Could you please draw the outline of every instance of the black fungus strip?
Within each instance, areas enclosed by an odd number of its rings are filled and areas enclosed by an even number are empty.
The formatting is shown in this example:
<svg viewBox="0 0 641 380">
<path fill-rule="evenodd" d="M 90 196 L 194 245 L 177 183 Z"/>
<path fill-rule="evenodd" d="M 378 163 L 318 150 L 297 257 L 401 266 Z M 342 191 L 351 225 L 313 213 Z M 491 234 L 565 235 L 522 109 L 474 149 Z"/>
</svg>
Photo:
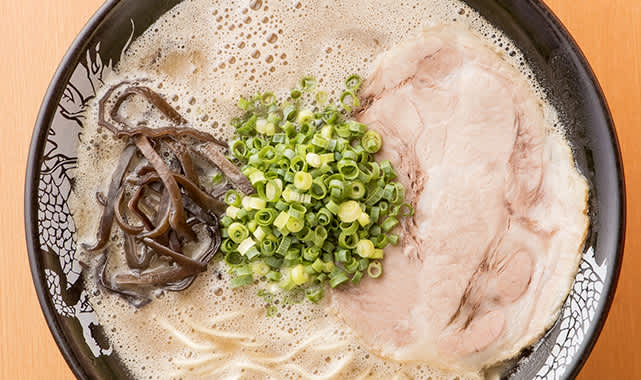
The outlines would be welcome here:
<svg viewBox="0 0 641 380">
<path fill-rule="evenodd" d="M 122 212 L 122 205 L 123 197 L 125 192 L 124 188 L 120 188 L 113 207 L 114 209 L 114 218 L 119 227 L 126 233 L 135 235 L 143 232 L 145 227 L 143 225 L 137 226 L 132 225 L 128 223 L 126 216 Z"/>
<path fill-rule="evenodd" d="M 180 237 L 190 241 L 196 239 L 196 236 L 192 229 L 186 223 L 186 217 L 181 198 L 180 190 L 172 173 L 167 165 L 153 148 L 146 136 L 139 136 L 136 140 L 136 145 L 148 161 L 155 169 L 170 195 L 170 204 L 169 223 L 178 233 Z"/>
<path fill-rule="evenodd" d="M 115 275 L 114 281 L 117 286 L 137 286 L 160 286 L 182 280 L 197 273 L 192 270 L 178 265 L 174 265 L 168 267 L 157 269 L 148 270 L 139 274 L 131 273 L 120 273 Z"/>
<path fill-rule="evenodd" d="M 151 138 L 167 136 L 174 137 L 179 137 L 188 136 L 196 139 L 200 141 L 209 141 L 217 144 L 226 145 L 207 133 L 202 132 L 190 127 L 175 127 L 187 124 L 187 120 L 182 117 L 174 108 L 165 101 L 161 95 L 147 87 L 139 86 L 132 86 L 125 89 L 121 95 L 116 100 L 111 110 L 110 114 L 110 118 L 123 126 L 115 132 L 118 137 L 144 135 Z M 122 105 L 125 101 L 136 95 L 141 96 L 148 100 L 153 105 L 176 126 L 169 126 L 165 127 L 151 128 L 144 126 L 130 127 L 119 112 Z"/>
<path fill-rule="evenodd" d="M 211 195 L 212 197 L 216 198 L 220 198 L 225 195 L 227 191 L 232 189 L 233 187 L 230 183 L 226 183 L 218 186 L 212 190 Z"/>
<path fill-rule="evenodd" d="M 106 111 L 107 105 L 112 95 L 120 88 L 131 83 L 127 81 L 124 81 L 109 88 L 100 100 L 98 104 L 98 125 L 102 127 L 106 128 L 111 131 L 114 135 L 118 135 L 120 129 L 108 120 L 107 120 L 106 116 L 108 112 Z"/>
<path fill-rule="evenodd" d="M 178 291 L 188 288 L 199 273 L 203 272 L 220 247 L 222 238 L 220 234 L 218 216 L 224 213 L 226 206 L 219 198 L 233 185 L 246 194 L 255 192 L 249 181 L 235 165 L 224 156 L 228 146 L 207 133 L 189 127 L 186 120 L 157 93 L 146 87 L 123 82 L 110 88 L 99 102 L 98 123 L 118 137 L 136 143 L 127 146 L 113 175 L 107 195 L 96 193 L 96 199 L 104 208 L 98 228 L 97 243 L 90 250 L 101 249 L 108 243 L 114 219 L 122 231 L 125 257 L 129 271 L 114 274 L 112 278 L 107 273 L 108 252 L 98 267 L 97 279 L 102 287 L 121 296 L 136 307 L 141 307 L 151 301 L 146 295 L 153 288 Z M 120 112 L 122 105 L 133 96 L 141 96 L 159 110 L 172 125 L 160 128 L 149 128 L 146 120 L 132 127 Z M 214 188 L 212 196 L 200 186 L 194 153 L 195 151 L 222 171 L 228 177 L 226 182 Z M 197 239 L 195 227 L 206 229 L 209 240 L 208 247 L 194 254 L 184 253 L 184 243 Z M 137 150 L 143 155 L 142 162 L 135 170 L 129 171 L 129 167 Z M 142 225 L 130 225 L 127 216 L 138 218 Z M 163 158 L 159 153 L 167 149 L 174 154 Z"/>
<path fill-rule="evenodd" d="M 124 149 L 119 162 L 112 176 L 104 209 L 99 223 L 97 232 L 96 243 L 91 246 L 83 244 L 84 249 L 91 252 L 104 248 L 109 240 L 113 223 L 114 213 L 114 207 L 115 199 L 120 189 L 122 181 L 136 150 L 134 145 L 129 145 Z"/>
<path fill-rule="evenodd" d="M 149 238 L 144 238 L 143 243 L 160 255 L 170 257 L 178 264 L 186 268 L 194 269 L 196 271 L 204 271 L 206 268 L 206 264 L 193 259 L 179 252 L 177 252 L 168 247 L 161 244 Z"/>
<path fill-rule="evenodd" d="M 187 195 L 202 208 L 208 211 L 213 212 L 217 215 L 222 215 L 226 209 L 226 204 L 222 201 L 210 195 L 201 189 L 199 186 L 192 182 L 186 177 L 180 174 L 172 174 L 178 184 L 180 184 Z M 149 179 L 153 180 L 158 178 L 158 176 L 150 175 Z"/>
<path fill-rule="evenodd" d="M 144 269 L 148 268 L 151 259 L 151 255 L 148 248 L 146 246 L 137 244 L 135 237 L 127 233 L 123 233 L 124 245 L 125 256 L 128 266 L 132 269 Z"/>
<path fill-rule="evenodd" d="M 99 191 L 98 190 L 95 194 L 96 200 L 101 206 L 105 207 L 106 205 L 106 201 L 105 197 L 103 193 Z"/>
<path fill-rule="evenodd" d="M 174 141 L 168 141 L 168 144 L 178 160 L 185 176 L 192 182 L 198 184 L 198 177 L 192 158 L 184 144 Z"/>
<path fill-rule="evenodd" d="M 146 214 L 140 210 L 139 206 L 139 202 L 143 195 L 145 190 L 145 186 L 139 186 L 135 191 L 133 195 L 130 199 L 127 205 L 130 212 L 140 219 L 147 230 L 152 230 L 154 226 L 153 226 L 152 222 Z"/>
<path fill-rule="evenodd" d="M 121 288 L 121 287 L 114 284 L 109 280 L 106 269 L 108 262 L 108 253 L 104 253 L 100 259 L 100 261 L 97 267 L 96 276 L 100 287 L 106 290 L 117 294 L 135 307 L 140 308 L 151 302 L 151 299 L 143 295 L 131 290 Z"/>
<path fill-rule="evenodd" d="M 255 190 L 248 178 L 244 175 L 242 173 L 238 167 L 226 158 L 222 150 L 214 144 L 208 143 L 198 145 L 190 147 L 191 148 L 219 168 L 240 191 L 248 195 L 253 194 Z"/>
</svg>

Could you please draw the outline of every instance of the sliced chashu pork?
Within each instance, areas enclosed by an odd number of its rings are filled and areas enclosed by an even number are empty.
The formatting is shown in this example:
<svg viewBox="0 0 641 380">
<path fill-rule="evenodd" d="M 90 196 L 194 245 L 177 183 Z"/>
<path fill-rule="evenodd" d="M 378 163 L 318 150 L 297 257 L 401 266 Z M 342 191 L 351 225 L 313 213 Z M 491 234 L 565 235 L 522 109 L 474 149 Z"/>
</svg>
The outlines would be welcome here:
<svg viewBox="0 0 641 380">
<path fill-rule="evenodd" d="M 381 133 L 385 141 L 377 159 L 391 159 L 416 211 L 412 219 L 405 220 L 399 228 L 400 245 L 386 248 L 383 276 L 377 280 L 367 279 L 358 286 L 333 292 L 331 306 L 376 353 L 395 360 L 425 362 L 441 368 L 473 372 L 513 356 L 540 336 L 554 320 L 576 273 L 588 222 L 586 214 L 588 188 L 584 179 L 575 169 L 570 149 L 564 139 L 547 131 L 542 109 L 537 98 L 520 73 L 469 31 L 450 27 L 430 31 L 383 54 L 374 73 L 365 84 L 361 93 L 367 105 L 359 116 L 359 120 Z"/>
</svg>

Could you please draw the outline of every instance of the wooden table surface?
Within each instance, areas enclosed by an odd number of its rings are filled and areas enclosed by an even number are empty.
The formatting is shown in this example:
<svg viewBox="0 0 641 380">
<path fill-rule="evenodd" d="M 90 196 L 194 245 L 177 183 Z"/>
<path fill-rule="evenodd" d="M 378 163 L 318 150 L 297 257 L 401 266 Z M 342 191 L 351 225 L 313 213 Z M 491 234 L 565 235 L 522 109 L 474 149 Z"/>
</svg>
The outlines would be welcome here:
<svg viewBox="0 0 641 380">
<path fill-rule="evenodd" d="M 43 96 L 56 67 L 76 35 L 104 0 L 0 0 L 0 51 L 4 53 L 0 61 L 0 115 L 2 122 L 0 132 L 0 379 L 69 379 L 73 378 L 47 327 L 36 297 L 30 273 L 23 230 L 23 193 L 26 159 L 33 126 Z M 612 111 L 623 152 L 628 198 L 628 219 L 624 261 L 615 300 L 603 331 L 579 379 L 641 379 L 641 362 L 638 358 L 641 347 L 641 31 L 641 0 L 546 0 L 549 5 L 568 28 L 588 58 L 603 88 Z"/>
</svg>

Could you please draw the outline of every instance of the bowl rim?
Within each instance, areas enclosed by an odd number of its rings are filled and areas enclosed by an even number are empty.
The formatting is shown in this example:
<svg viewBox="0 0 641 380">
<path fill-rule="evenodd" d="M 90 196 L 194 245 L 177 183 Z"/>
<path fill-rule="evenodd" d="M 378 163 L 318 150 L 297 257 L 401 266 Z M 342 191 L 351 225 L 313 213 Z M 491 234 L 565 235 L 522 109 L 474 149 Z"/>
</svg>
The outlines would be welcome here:
<svg viewBox="0 0 641 380">
<path fill-rule="evenodd" d="M 53 119 L 59 100 L 75 68 L 75 64 L 85 52 L 87 44 L 98 27 L 108 15 L 122 0 L 106 0 L 87 22 L 73 41 L 58 66 L 44 96 L 36 121 L 30 144 L 27 163 L 25 182 L 24 211 L 25 219 L 25 231 L 29 261 L 32 277 L 40 305 L 49 329 L 63 357 L 75 376 L 82 379 L 88 378 L 87 372 L 73 350 L 57 320 L 56 314 L 47 289 L 41 278 L 41 272 L 38 267 L 39 243 L 39 235 L 37 223 L 38 211 L 37 207 L 38 187 L 40 170 L 39 163 L 44 146 L 48 130 Z"/>
<path fill-rule="evenodd" d="M 617 227 L 616 253 L 612 276 L 609 282 L 604 282 L 606 300 L 602 312 L 594 322 L 594 329 L 583 349 L 579 354 L 567 378 L 572 379 L 576 378 L 588 359 L 602 331 L 610 311 L 618 284 L 623 260 L 626 230 L 627 200 L 622 155 L 619 141 L 611 111 L 602 88 L 590 63 L 577 42 L 566 27 L 551 9 L 541 0 L 528 0 L 539 12 L 543 17 L 548 19 L 553 30 L 568 41 L 569 47 L 585 70 L 591 85 L 598 96 L 600 106 L 604 113 L 610 143 L 615 154 L 615 162 L 618 181 L 617 185 L 619 202 L 619 207 L 617 211 L 619 223 Z"/>
<path fill-rule="evenodd" d="M 30 268 L 39 303 L 50 331 L 66 362 L 76 377 L 84 379 L 90 377 L 66 337 L 59 323 L 39 267 L 39 235 L 37 223 L 38 210 L 37 205 L 40 168 L 40 157 L 43 150 L 48 130 L 50 126 L 61 95 L 65 88 L 81 55 L 85 53 L 87 44 L 91 39 L 99 26 L 115 7 L 127 0 L 106 0 L 83 27 L 61 60 L 44 96 L 35 124 L 30 143 L 25 178 L 24 213 L 25 232 Z M 594 329 L 583 349 L 578 355 L 567 377 L 575 378 L 589 357 L 608 317 L 618 283 L 623 259 L 626 228 L 626 190 L 622 158 L 620 146 L 611 112 L 601 86 L 590 64 L 578 44 L 560 20 L 542 0 L 527 0 L 543 19 L 548 20 L 555 33 L 567 41 L 570 49 L 585 70 L 591 86 L 599 98 L 599 104 L 604 114 L 610 142 L 615 153 L 614 162 L 617 171 L 619 208 L 617 211 L 618 219 L 615 259 L 612 275 L 604 284 L 606 298 L 603 309 L 597 320 L 593 321 Z"/>
</svg>

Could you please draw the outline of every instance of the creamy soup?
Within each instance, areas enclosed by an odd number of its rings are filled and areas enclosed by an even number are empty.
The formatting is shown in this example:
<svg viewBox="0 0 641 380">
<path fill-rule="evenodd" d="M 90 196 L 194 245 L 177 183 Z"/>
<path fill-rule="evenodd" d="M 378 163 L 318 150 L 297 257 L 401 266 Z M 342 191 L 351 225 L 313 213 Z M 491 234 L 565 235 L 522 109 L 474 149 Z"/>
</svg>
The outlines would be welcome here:
<svg viewBox="0 0 641 380">
<path fill-rule="evenodd" d="M 234 134 L 228 120 L 240 114 L 235 105 L 239 97 L 270 91 L 284 98 L 303 75 L 314 75 L 333 101 L 341 94 L 345 78 L 354 72 L 366 79 L 363 95 L 371 101 L 356 117 L 385 136 L 383 155 L 393 161 L 418 214 L 402 226 L 402 244 L 386 254 L 384 280 L 328 294 L 320 303 L 291 302 L 276 289 L 260 284 L 231 290 L 226 265 L 217 259 L 183 292 L 157 292 L 149 304 L 139 309 L 97 286 L 93 270 L 86 271 L 86 280 L 98 318 L 113 346 L 135 379 L 183 378 L 425 379 L 484 378 L 486 368 L 512 357 L 543 334 L 554 321 L 576 273 L 587 226 L 586 208 L 587 185 L 578 172 L 554 110 L 549 104 L 518 49 L 497 30 L 462 2 L 447 0 L 397 1 L 186 0 L 164 15 L 129 46 L 106 84 L 146 78 L 145 85 L 160 93 L 193 127 L 225 140 Z M 91 103 L 82 133 L 73 205 L 79 242 L 93 242 L 101 210 L 94 193 L 105 190 L 125 144 L 97 125 L 97 100 Z M 121 236 L 113 231 L 111 250 L 122 250 Z M 83 259 L 95 267 L 97 258 L 79 248 Z M 409 116 L 411 100 L 419 101 L 418 116 Z M 479 240 L 496 249 L 493 256 L 478 247 Z M 409 87 L 417 77 L 422 78 L 420 94 Z M 275 294 L 267 301 L 260 289 Z M 440 284 L 439 278 L 460 280 Z"/>
</svg>

